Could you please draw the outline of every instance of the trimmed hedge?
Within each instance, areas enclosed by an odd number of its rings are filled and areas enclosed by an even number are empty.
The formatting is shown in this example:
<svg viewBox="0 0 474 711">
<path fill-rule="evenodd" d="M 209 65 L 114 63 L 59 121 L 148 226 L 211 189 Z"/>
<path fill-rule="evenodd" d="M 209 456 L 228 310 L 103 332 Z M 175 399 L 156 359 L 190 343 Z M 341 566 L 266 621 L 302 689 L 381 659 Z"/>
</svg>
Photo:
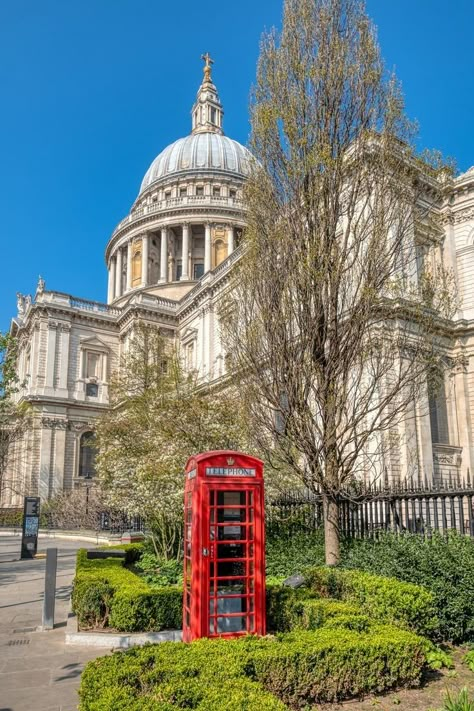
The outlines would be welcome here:
<svg viewBox="0 0 474 711">
<path fill-rule="evenodd" d="M 143 553 L 145 545 L 144 542 L 134 542 L 136 543 L 123 544 L 119 544 L 112 546 L 103 547 L 101 550 L 121 550 L 125 551 L 125 564 L 129 565 L 134 563 L 138 561 Z"/>
<path fill-rule="evenodd" d="M 430 637 L 435 636 L 439 624 L 433 594 L 424 587 L 355 570 L 321 567 L 307 571 L 305 576 L 310 589 L 317 594 L 346 601 L 356 606 L 360 612 L 365 613 L 378 622 L 393 624 Z"/>
<path fill-rule="evenodd" d="M 110 617 L 110 625 L 118 630 L 131 632 L 142 631 L 158 631 L 164 629 L 179 629 L 182 625 L 183 592 L 181 587 L 170 586 L 161 588 L 152 588 L 137 591 L 135 587 L 126 586 L 116 591 L 112 601 Z"/>
<path fill-rule="evenodd" d="M 416 534 L 405 533 L 401 535 L 390 533 L 381 534 L 377 540 L 368 539 L 355 541 L 346 544 L 343 556 L 343 564 L 346 568 L 363 570 L 380 575 L 394 577 L 400 580 L 424 586 L 433 593 L 439 620 L 439 639 L 455 643 L 474 641 L 474 539 L 451 530 L 446 536 L 435 532 L 428 539 Z"/>
<path fill-rule="evenodd" d="M 343 627 L 360 631 L 367 631 L 371 623 L 368 616 L 361 613 L 360 608 L 338 600 L 322 598 L 315 592 L 310 589 L 304 588 L 293 589 L 288 587 L 267 584 L 266 597 L 267 628 L 270 632 L 274 631 L 285 632 L 295 629 L 314 630 L 324 626 Z"/>
<path fill-rule="evenodd" d="M 380 692 L 393 687 L 418 684 L 425 661 L 424 640 L 410 632 L 389 626 L 379 626 L 369 633 L 359 633 L 346 629 L 323 628 L 315 631 L 298 631 L 272 638 L 247 637 L 233 640 L 200 640 L 191 644 L 168 643 L 137 648 L 94 660 L 88 664 L 83 674 L 80 689 L 81 711 L 132 710 L 168 711 L 185 708 L 203 711 L 253 711 L 257 708 L 263 711 L 281 711 L 289 707 L 302 707 L 307 703 L 331 701 L 371 692 Z"/>
<path fill-rule="evenodd" d="M 393 624 L 433 638 L 438 624 L 432 594 L 423 587 L 358 571 L 322 567 L 309 570 L 306 575 L 308 588 L 294 589 L 277 585 L 267 585 L 267 626 L 270 631 L 289 631 L 296 628 L 313 630 L 328 624 L 332 626 L 363 631 L 368 629 L 369 618 L 375 622 Z M 87 560 L 86 550 L 82 549 L 77 554 L 77 568 L 72 597 L 73 608 L 81 628 L 105 627 L 110 626 L 125 632 L 154 631 L 182 627 L 182 588 L 178 586 L 157 587 L 148 585 L 143 579 L 124 567 L 124 560 L 118 559 Z M 142 544 L 119 546 L 127 552 L 125 562 L 135 562 L 142 549 Z"/>
<path fill-rule="evenodd" d="M 74 581 L 72 597 L 72 609 L 77 616 L 80 629 L 113 626 L 118 630 L 126 632 L 143 631 L 158 631 L 165 628 L 180 628 L 182 621 L 182 591 L 180 587 L 151 588 L 143 579 L 124 567 L 124 562 L 134 561 L 139 557 L 141 550 L 140 544 L 130 544 L 122 546 L 115 546 L 126 550 L 126 560 L 112 558 L 89 560 L 85 549 L 79 550 L 77 556 L 76 576 Z"/>
</svg>

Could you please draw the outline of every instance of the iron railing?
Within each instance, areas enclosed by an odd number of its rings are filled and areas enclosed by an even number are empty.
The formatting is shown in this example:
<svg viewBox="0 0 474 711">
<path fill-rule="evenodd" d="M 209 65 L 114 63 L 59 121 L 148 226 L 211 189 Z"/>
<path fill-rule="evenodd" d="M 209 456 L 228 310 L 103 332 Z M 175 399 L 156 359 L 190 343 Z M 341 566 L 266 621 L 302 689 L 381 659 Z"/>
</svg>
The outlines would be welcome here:
<svg viewBox="0 0 474 711">
<path fill-rule="evenodd" d="M 474 537 L 474 488 L 470 482 L 451 482 L 437 484 L 416 482 L 364 486 L 358 485 L 342 494 L 339 499 L 339 526 L 342 534 L 351 538 L 374 537 L 383 531 L 419 533 L 430 536 L 434 531 L 444 534 L 451 530 Z M 272 529 L 292 532 L 313 530 L 324 527 L 322 493 L 306 491 L 287 492 L 267 502 L 267 520 Z"/>
</svg>

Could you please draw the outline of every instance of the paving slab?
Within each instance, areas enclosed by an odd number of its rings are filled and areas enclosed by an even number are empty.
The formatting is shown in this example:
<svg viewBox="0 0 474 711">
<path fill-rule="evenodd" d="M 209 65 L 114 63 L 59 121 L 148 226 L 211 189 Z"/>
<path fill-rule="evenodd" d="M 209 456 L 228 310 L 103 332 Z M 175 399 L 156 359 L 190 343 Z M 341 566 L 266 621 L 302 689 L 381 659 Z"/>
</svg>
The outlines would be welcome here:
<svg viewBox="0 0 474 711">
<path fill-rule="evenodd" d="M 50 631 L 41 631 L 44 589 L 45 559 L 19 560 L 21 539 L 19 535 L 5 537 L 0 534 L 0 711 L 71 711 L 77 708 L 80 677 L 86 662 L 109 651 L 79 646 L 71 647 L 65 646 L 65 635 L 72 581 L 74 574 L 76 551 L 82 547 L 93 547 L 89 542 L 40 537 L 38 551 L 43 552 L 49 547 L 58 547 L 58 563 L 55 620 L 55 628 Z"/>
</svg>

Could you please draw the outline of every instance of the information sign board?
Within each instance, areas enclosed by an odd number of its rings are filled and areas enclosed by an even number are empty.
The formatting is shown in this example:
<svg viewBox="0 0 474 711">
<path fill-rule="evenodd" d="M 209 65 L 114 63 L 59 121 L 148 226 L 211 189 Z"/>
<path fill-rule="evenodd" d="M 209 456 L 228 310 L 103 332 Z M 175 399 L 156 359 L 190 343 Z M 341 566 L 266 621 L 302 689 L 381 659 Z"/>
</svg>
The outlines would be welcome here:
<svg viewBox="0 0 474 711">
<path fill-rule="evenodd" d="M 40 497 L 24 497 L 24 507 L 21 552 L 21 558 L 32 558 L 36 555 L 38 542 L 39 523 L 40 513 Z"/>
</svg>

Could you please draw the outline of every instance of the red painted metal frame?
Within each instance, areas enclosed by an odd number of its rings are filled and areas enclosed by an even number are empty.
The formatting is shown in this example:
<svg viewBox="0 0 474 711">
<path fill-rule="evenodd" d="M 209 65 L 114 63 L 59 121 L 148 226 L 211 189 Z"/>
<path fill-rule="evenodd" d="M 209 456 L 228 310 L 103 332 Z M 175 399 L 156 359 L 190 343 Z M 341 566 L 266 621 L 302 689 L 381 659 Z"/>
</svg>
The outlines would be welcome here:
<svg viewBox="0 0 474 711">
<path fill-rule="evenodd" d="M 263 461 L 240 452 L 225 450 L 205 453 L 189 458 L 185 470 L 184 591 L 183 600 L 183 640 L 187 642 L 203 637 L 235 637 L 251 633 L 265 635 L 265 554 Z"/>
</svg>

